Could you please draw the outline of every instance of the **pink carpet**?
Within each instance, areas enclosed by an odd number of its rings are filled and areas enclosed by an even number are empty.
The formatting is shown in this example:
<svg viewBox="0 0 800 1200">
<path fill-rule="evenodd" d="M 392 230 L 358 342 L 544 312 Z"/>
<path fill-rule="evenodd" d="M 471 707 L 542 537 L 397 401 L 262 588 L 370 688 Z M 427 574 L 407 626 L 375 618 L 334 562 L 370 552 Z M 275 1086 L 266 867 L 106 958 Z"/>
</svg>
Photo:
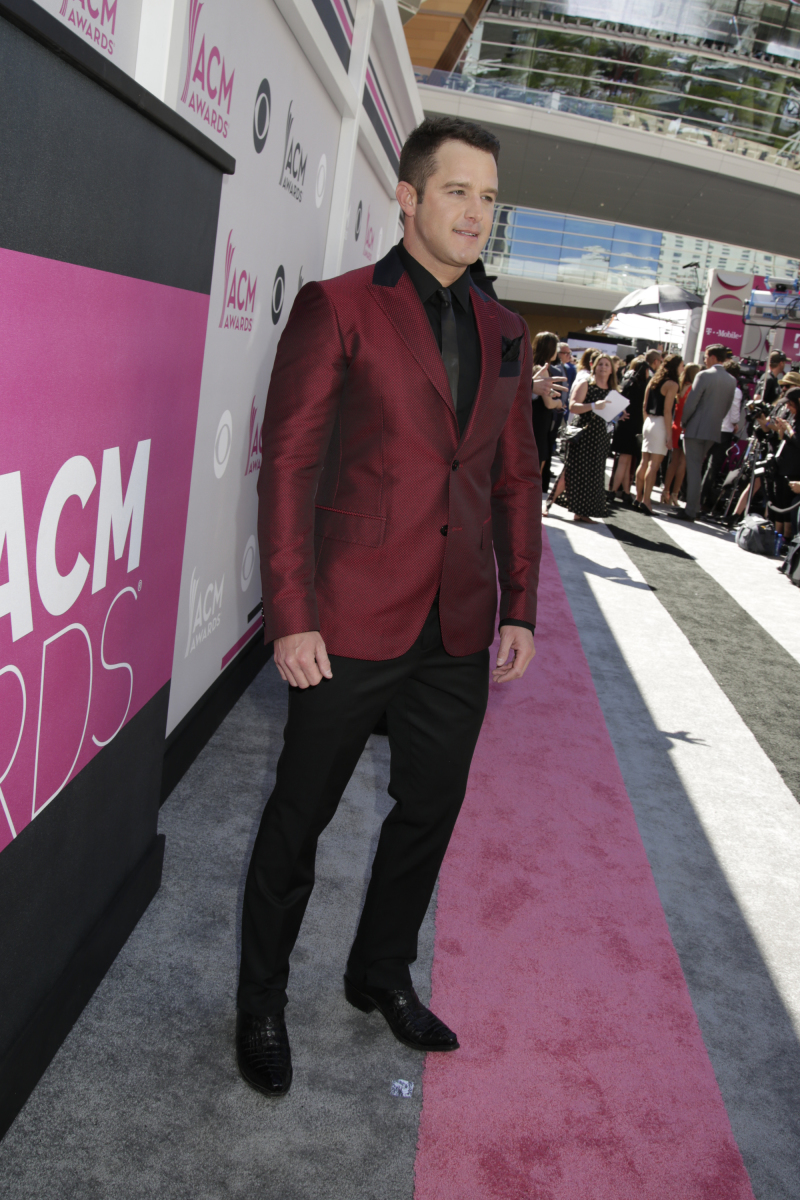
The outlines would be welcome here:
<svg viewBox="0 0 800 1200">
<path fill-rule="evenodd" d="M 463 811 L 440 880 L 433 975 L 433 1008 L 458 1031 L 462 1048 L 453 1055 L 428 1055 L 416 1166 L 416 1200 L 752 1200 L 753 1193 L 715 1080 L 554 558 L 546 542 L 535 664 L 518 683 L 493 688 Z"/>
</svg>

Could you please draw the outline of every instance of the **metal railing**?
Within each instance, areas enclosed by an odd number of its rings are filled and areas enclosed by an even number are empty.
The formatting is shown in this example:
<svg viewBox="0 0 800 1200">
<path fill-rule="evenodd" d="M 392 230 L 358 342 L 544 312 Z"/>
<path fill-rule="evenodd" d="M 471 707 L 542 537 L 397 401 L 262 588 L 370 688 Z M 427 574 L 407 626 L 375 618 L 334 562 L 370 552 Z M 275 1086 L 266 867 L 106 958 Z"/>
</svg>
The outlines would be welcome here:
<svg viewBox="0 0 800 1200">
<path fill-rule="evenodd" d="M 601 121 L 634 130 L 677 139 L 681 142 L 731 153 L 751 163 L 761 163 L 796 170 L 800 169 L 800 139 L 795 135 L 778 148 L 743 136 L 734 129 L 727 129 L 695 117 L 690 119 L 672 118 L 654 110 L 635 108 L 608 101 L 573 96 L 562 92 L 530 89 L 504 80 L 465 71 L 447 71 L 414 67 L 417 84 L 468 93 Z"/>
</svg>

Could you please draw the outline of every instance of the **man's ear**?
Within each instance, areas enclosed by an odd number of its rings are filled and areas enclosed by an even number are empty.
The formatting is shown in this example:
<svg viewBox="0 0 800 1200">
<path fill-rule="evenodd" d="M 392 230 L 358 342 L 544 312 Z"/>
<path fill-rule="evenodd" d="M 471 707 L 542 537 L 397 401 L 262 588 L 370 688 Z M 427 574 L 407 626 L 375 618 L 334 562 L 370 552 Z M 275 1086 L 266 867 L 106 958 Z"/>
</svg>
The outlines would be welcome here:
<svg viewBox="0 0 800 1200">
<path fill-rule="evenodd" d="M 419 202 L 416 189 L 408 183 L 401 180 L 398 184 L 396 190 L 396 197 L 401 208 L 406 217 L 413 217 Z"/>
</svg>

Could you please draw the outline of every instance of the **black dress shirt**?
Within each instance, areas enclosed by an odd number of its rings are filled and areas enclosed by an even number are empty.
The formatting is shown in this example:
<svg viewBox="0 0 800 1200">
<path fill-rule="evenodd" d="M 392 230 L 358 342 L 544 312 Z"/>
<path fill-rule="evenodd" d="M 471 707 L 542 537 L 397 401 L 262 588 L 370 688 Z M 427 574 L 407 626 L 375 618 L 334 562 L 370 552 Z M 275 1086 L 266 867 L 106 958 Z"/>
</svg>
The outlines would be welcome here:
<svg viewBox="0 0 800 1200">
<path fill-rule="evenodd" d="M 473 406 L 480 378 L 481 362 L 480 344 L 475 319 L 470 300 L 470 273 L 468 267 L 450 287 L 457 330 L 459 358 L 458 397 L 453 397 L 460 434 L 464 432 Z M 402 241 L 396 246 L 402 261 L 423 304 L 440 351 L 442 347 L 442 313 L 440 292 L 443 285 L 408 252 Z"/>
<path fill-rule="evenodd" d="M 463 435 L 473 406 L 480 378 L 481 356 L 479 337 L 470 299 L 470 272 L 468 268 L 450 287 L 457 330 L 459 357 L 458 395 L 455 401 L 459 432 Z M 440 282 L 409 253 L 401 241 L 396 247 L 402 262 L 423 304 L 440 351 L 442 347 Z M 503 619 L 500 626 L 507 625 L 521 626 L 534 633 L 534 626 L 528 622 L 512 619 Z"/>
</svg>

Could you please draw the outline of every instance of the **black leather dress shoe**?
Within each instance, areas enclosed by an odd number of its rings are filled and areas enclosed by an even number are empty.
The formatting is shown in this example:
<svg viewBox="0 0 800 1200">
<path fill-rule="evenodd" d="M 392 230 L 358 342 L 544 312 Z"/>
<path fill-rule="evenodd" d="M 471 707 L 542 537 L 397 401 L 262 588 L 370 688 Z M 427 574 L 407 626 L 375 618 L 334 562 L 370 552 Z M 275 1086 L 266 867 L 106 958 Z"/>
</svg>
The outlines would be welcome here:
<svg viewBox="0 0 800 1200">
<path fill-rule="evenodd" d="M 289 1090 L 292 1080 L 291 1052 L 283 1013 L 266 1016 L 256 1016 L 240 1011 L 237 1015 L 236 1046 L 239 1070 L 245 1081 L 262 1094 L 273 1097 L 284 1096 Z"/>
<path fill-rule="evenodd" d="M 345 996 L 349 1003 L 364 1012 L 370 1012 L 377 1008 L 385 1018 L 392 1032 L 399 1041 L 410 1048 L 426 1051 L 451 1051 L 459 1048 L 458 1036 L 422 1004 L 413 988 L 397 989 L 380 989 L 354 985 L 350 979 L 344 975 Z"/>
</svg>

